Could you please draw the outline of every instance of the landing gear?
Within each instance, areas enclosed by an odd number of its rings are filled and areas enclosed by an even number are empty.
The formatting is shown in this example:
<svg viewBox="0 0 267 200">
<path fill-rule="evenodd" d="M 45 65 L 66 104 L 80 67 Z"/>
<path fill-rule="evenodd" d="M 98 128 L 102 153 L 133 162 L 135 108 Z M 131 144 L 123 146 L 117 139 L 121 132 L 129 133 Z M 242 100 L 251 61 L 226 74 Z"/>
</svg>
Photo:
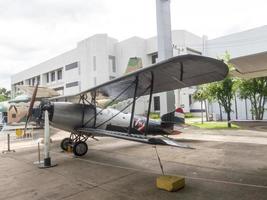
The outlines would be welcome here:
<svg viewBox="0 0 267 200">
<path fill-rule="evenodd" d="M 80 141 L 76 143 L 75 143 L 73 147 L 73 152 L 75 156 L 82 156 L 86 154 L 88 150 L 88 146 L 87 146 L 86 142 Z"/>
<path fill-rule="evenodd" d="M 61 145 L 61 148 L 63 151 L 67 151 L 68 150 L 68 146 L 71 146 L 72 144 L 72 140 L 69 138 L 64 138 L 61 142 L 60 147 Z"/>
<path fill-rule="evenodd" d="M 73 150 L 74 155 L 77 156 L 82 156 L 86 154 L 88 150 L 88 146 L 87 146 L 86 142 L 89 137 L 88 135 L 85 135 L 81 133 L 77 132 L 72 132 L 68 138 L 64 138 L 61 142 L 61 145 L 60 145 L 63 151 L 67 151 L 69 146 L 71 146 Z"/>
</svg>

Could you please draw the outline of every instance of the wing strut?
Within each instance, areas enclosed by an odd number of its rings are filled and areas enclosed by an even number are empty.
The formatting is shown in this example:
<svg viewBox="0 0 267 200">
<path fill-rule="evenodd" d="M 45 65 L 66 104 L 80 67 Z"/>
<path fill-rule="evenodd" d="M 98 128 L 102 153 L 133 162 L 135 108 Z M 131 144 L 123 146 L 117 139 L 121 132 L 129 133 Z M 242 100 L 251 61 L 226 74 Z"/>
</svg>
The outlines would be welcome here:
<svg viewBox="0 0 267 200">
<path fill-rule="evenodd" d="M 94 128 L 96 128 L 96 126 L 97 116 L 103 112 L 103 110 L 104 110 L 118 99 L 130 88 L 134 85 L 135 81 L 134 81 L 126 88 L 113 99 L 102 109 L 98 112 L 97 113 L 95 109 L 95 113 L 93 117 L 88 120 L 88 121 L 84 123 L 84 127 L 85 126 L 94 119 Z M 92 103 L 95 107 L 96 109 L 96 91 L 94 91 L 94 95 L 92 95 Z"/>
<path fill-rule="evenodd" d="M 149 101 L 147 115 L 146 123 L 145 128 L 145 137 L 148 133 L 149 129 L 149 119 L 151 106 L 152 98 L 153 91 L 154 81 L 154 75 L 152 71 L 151 72 L 151 79 L 150 88 Z"/>
<path fill-rule="evenodd" d="M 128 131 L 128 135 L 129 133 L 130 135 L 131 131 L 133 124 L 134 114 L 135 110 L 136 96 L 138 87 L 139 79 L 138 75 L 137 74 L 135 81 L 135 87 L 133 99 L 132 105 L 132 109 L 131 114 L 130 123 Z"/>
</svg>

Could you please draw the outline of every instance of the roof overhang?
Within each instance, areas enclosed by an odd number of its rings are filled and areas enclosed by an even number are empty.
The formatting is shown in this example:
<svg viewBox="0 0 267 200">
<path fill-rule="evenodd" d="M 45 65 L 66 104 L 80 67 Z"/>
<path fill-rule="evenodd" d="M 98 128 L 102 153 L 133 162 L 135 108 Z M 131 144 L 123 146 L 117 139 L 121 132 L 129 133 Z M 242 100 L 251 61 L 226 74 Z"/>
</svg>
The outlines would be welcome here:
<svg viewBox="0 0 267 200">
<path fill-rule="evenodd" d="M 236 76 L 242 78 L 249 78 L 262 77 L 267 76 L 267 52 L 263 52 L 261 53 L 253 54 L 245 56 L 235 58 L 230 60 L 230 63 L 233 64 L 236 70 L 230 72 L 230 73 L 232 76 Z"/>
</svg>

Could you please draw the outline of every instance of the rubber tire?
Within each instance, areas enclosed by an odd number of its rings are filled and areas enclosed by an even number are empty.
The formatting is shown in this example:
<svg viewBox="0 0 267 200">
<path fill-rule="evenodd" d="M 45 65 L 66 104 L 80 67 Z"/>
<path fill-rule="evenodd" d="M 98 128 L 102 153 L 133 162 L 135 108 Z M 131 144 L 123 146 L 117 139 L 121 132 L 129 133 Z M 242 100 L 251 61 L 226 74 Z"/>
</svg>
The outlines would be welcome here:
<svg viewBox="0 0 267 200">
<path fill-rule="evenodd" d="M 80 156 L 78 157 L 83 156 L 87 153 L 88 149 L 88 146 L 86 142 L 80 141 L 76 143 L 75 143 L 73 147 L 73 152 L 75 156 Z M 82 152 L 79 150 L 83 150 Z"/>
<path fill-rule="evenodd" d="M 60 146 L 63 151 L 67 151 L 68 150 L 68 146 L 72 144 L 70 143 L 72 143 L 70 138 L 64 138 L 61 142 Z"/>
</svg>

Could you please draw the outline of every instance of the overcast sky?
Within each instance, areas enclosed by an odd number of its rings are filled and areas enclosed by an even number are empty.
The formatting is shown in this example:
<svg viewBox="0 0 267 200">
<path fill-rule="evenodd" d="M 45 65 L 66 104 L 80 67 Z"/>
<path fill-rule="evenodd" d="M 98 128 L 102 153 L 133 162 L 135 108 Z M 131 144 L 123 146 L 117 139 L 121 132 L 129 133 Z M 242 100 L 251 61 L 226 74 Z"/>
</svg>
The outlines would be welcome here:
<svg viewBox="0 0 267 200">
<path fill-rule="evenodd" d="M 0 87 L 5 87 L 10 88 L 10 75 L 16 73 L 39 63 L 73 48 L 75 48 L 77 42 L 94 34 L 101 33 L 106 33 L 110 36 L 119 40 L 123 40 L 132 36 L 138 36 L 146 38 L 156 35 L 156 25 L 155 0 L 0 0 Z M 256 27 L 265 25 L 267 20 L 267 0 L 225 0 L 221 1 L 211 0 L 204 0 L 200 1 L 192 0 L 171 0 L 172 29 L 184 29 L 200 36 L 207 35 L 209 39 L 236 32 Z"/>
</svg>

